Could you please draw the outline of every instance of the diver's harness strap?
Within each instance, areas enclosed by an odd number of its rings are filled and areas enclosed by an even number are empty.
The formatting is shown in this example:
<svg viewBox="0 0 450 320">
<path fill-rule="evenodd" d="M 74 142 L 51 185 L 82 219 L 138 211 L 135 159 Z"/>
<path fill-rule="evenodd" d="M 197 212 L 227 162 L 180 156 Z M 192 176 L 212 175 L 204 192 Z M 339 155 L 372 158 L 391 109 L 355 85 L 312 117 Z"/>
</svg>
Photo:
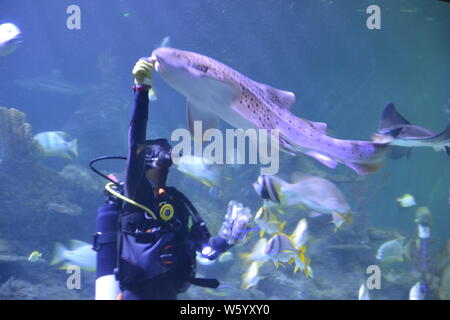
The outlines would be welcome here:
<svg viewBox="0 0 450 320">
<path fill-rule="evenodd" d="M 220 282 L 216 279 L 210 278 L 190 278 L 186 281 L 193 285 L 203 287 L 209 288 L 216 289 L 220 286 Z"/>
<path fill-rule="evenodd" d="M 176 193 L 176 194 L 182 201 L 185 205 L 186 207 L 189 211 L 189 213 L 192 218 L 194 223 L 193 224 L 192 228 L 196 228 L 197 230 L 201 235 L 201 240 L 206 242 L 211 236 L 211 235 L 204 221 L 200 216 L 198 212 L 191 202 L 190 201 L 184 194 L 179 191 L 175 189 L 173 189 Z"/>
<path fill-rule="evenodd" d="M 194 221 L 193 228 L 197 228 L 197 231 L 200 232 L 203 241 L 207 241 L 211 236 L 210 232 L 208 230 L 204 221 L 200 216 L 197 210 L 186 196 L 181 192 L 176 189 L 172 189 L 176 192 L 176 194 L 179 198 L 185 205 Z M 191 277 L 186 280 L 191 284 L 197 286 L 209 288 L 216 289 L 220 286 L 220 282 L 216 279 L 212 278 L 197 278 Z"/>
</svg>

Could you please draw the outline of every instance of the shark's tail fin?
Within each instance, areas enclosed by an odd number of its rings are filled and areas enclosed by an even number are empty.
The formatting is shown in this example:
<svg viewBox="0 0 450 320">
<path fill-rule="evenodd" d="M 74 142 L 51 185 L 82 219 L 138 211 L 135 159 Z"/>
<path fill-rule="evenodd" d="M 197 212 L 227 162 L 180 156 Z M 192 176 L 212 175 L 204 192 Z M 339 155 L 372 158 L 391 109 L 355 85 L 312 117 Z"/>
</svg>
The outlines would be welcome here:
<svg viewBox="0 0 450 320">
<path fill-rule="evenodd" d="M 441 141 L 450 140 L 450 123 L 448 123 L 446 128 L 440 133 L 435 135 L 435 136 L 428 139 L 426 140 L 431 141 Z"/>
<path fill-rule="evenodd" d="M 365 141 L 360 142 L 360 147 L 366 150 L 371 149 L 369 157 L 363 162 L 344 162 L 345 166 L 346 165 L 361 175 L 370 174 L 375 172 L 380 169 L 383 165 L 387 154 L 388 146 L 386 143 L 377 143 Z"/>
</svg>

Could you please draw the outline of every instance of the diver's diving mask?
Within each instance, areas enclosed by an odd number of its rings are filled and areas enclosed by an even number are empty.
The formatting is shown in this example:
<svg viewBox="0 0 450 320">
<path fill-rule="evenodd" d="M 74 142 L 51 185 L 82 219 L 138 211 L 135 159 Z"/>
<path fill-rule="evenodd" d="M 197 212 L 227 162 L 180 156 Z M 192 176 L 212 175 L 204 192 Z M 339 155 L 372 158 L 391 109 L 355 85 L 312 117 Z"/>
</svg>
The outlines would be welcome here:
<svg viewBox="0 0 450 320">
<path fill-rule="evenodd" d="M 167 169 L 173 164 L 171 156 L 172 147 L 166 139 L 158 139 L 154 140 L 146 140 L 145 160 L 146 166 L 149 169 L 157 168 L 160 169 Z"/>
</svg>

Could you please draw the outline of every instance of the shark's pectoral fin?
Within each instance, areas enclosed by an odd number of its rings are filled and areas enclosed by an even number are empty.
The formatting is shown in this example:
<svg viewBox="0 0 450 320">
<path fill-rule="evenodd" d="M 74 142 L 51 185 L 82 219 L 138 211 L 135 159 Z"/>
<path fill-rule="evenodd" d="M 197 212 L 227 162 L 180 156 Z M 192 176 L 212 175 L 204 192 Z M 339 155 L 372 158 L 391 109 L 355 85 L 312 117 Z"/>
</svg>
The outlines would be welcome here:
<svg viewBox="0 0 450 320">
<path fill-rule="evenodd" d="M 346 165 L 361 175 L 368 174 L 375 172 L 382 167 L 383 163 L 379 162 L 381 163 L 364 164 L 362 163 L 345 163 L 345 165 Z"/>
<path fill-rule="evenodd" d="M 296 150 L 295 146 L 286 140 L 282 138 L 279 138 L 279 149 L 293 156 L 295 156 L 296 155 L 298 151 Z"/>
<path fill-rule="evenodd" d="M 204 111 L 195 106 L 189 101 L 187 101 L 186 110 L 187 108 L 187 124 L 190 132 L 192 136 L 196 139 L 197 138 L 194 134 L 194 121 L 201 121 L 202 126 L 202 130 L 201 134 L 198 138 L 202 139 L 204 130 L 205 131 L 209 129 L 217 128 L 219 123 L 219 119 L 214 115 L 210 113 Z"/>
<path fill-rule="evenodd" d="M 259 84 L 262 90 L 266 92 L 273 102 L 274 102 L 278 105 L 288 110 L 289 110 L 291 106 L 295 103 L 295 94 L 291 92 L 287 91 L 280 90 L 264 84 Z"/>
<path fill-rule="evenodd" d="M 315 151 L 306 151 L 305 154 L 315 159 L 326 166 L 330 168 L 335 169 L 336 168 L 338 163 L 334 160 L 327 156 L 322 154 Z"/>
</svg>

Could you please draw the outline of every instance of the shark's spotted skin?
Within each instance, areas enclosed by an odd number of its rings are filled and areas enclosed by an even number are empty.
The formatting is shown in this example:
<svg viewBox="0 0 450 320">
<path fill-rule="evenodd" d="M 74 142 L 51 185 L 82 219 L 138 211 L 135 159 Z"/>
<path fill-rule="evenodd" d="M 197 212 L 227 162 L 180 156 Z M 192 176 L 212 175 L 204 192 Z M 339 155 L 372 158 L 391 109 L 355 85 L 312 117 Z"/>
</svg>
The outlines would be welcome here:
<svg viewBox="0 0 450 320">
<path fill-rule="evenodd" d="M 296 117 L 289 110 L 295 100 L 295 95 L 291 92 L 276 89 L 267 85 L 256 82 L 246 77 L 235 70 L 211 58 L 191 52 L 166 47 L 156 49 L 152 54 L 151 60 L 155 62 L 156 70 L 167 83 L 186 97 L 188 101 L 188 119 L 191 127 L 194 120 L 202 120 L 206 128 L 212 127 L 218 122 L 214 120 L 220 118 L 236 128 L 279 129 L 280 143 L 281 149 L 292 154 L 299 152 L 305 153 L 331 168 L 336 167 L 337 163 L 343 163 L 359 173 L 364 174 L 374 172 L 382 165 L 386 147 L 385 143 L 377 143 L 366 141 L 340 140 L 326 135 L 326 123 L 314 122 Z"/>
</svg>

